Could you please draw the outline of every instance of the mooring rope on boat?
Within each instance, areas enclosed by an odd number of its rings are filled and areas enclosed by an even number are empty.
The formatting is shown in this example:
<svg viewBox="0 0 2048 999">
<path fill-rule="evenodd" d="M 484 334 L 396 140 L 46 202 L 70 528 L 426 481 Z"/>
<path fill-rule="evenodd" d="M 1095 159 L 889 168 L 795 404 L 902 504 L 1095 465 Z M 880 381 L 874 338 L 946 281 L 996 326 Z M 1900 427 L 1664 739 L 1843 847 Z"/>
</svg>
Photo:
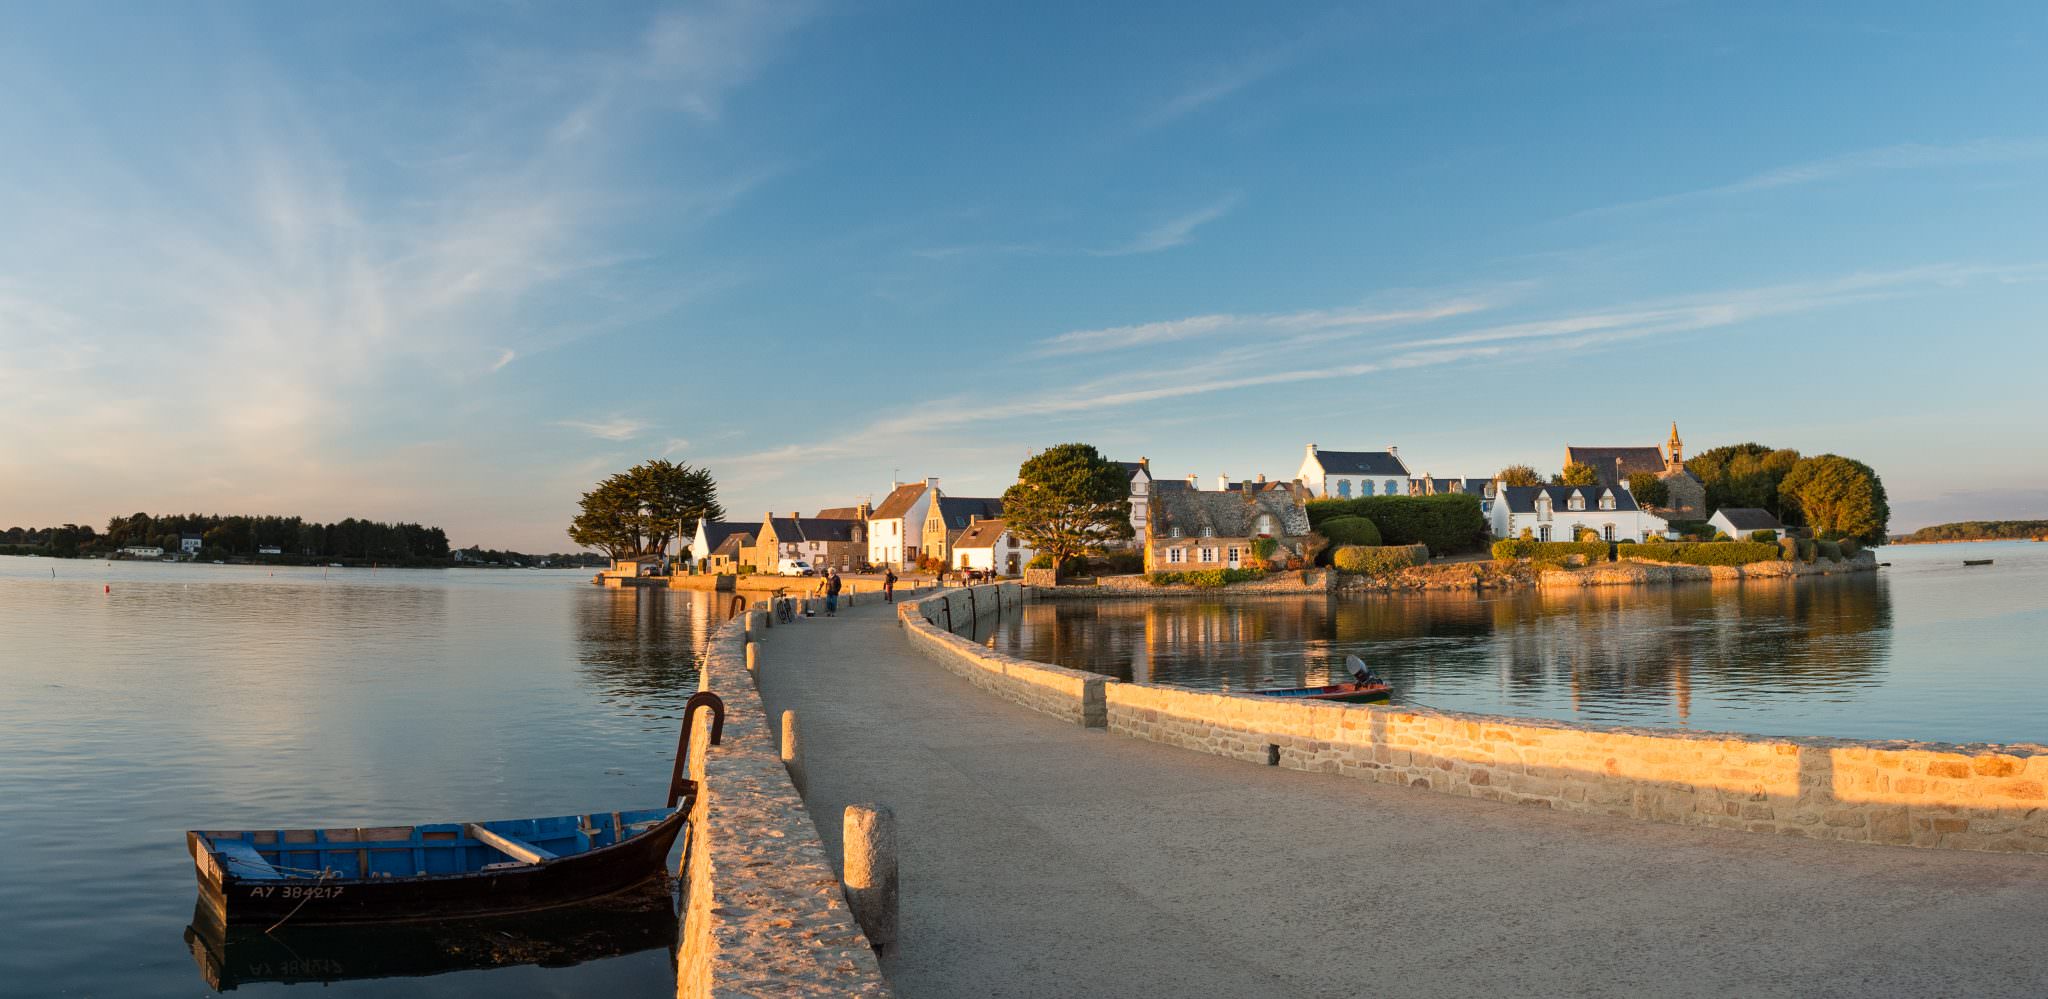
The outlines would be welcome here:
<svg viewBox="0 0 2048 999">
<path fill-rule="evenodd" d="M 314 892 L 309 889 L 297 906 L 279 920 L 264 931 L 266 935 L 271 934 L 292 918 L 310 901 L 315 897 Z M 319 873 L 316 884 L 323 883 L 331 877 L 337 877 L 339 872 L 329 869 L 322 869 Z"/>
</svg>

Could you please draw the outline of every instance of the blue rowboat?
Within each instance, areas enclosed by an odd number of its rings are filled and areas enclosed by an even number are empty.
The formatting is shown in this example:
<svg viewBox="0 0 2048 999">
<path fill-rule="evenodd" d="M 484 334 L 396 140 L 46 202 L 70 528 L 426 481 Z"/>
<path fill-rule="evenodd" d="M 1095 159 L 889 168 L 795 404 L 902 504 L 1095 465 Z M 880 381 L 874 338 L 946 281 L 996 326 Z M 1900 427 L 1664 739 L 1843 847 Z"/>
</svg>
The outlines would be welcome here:
<svg viewBox="0 0 2048 999">
<path fill-rule="evenodd" d="M 618 892 L 664 873 L 668 854 L 685 822 L 686 810 L 671 807 L 542 818 L 382 827 L 187 832 L 187 846 L 194 860 L 202 901 L 217 910 L 225 924 L 293 922 L 307 924 L 426 919 L 535 911 Z"/>
</svg>

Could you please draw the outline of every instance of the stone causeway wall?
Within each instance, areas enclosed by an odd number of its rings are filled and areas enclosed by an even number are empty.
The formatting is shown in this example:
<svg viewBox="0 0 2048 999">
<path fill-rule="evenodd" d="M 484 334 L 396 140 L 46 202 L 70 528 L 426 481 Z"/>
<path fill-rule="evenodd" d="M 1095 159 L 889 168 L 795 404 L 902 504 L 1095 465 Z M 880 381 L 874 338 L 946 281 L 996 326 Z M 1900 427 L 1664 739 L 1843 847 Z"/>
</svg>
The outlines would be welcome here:
<svg viewBox="0 0 2048 999">
<path fill-rule="evenodd" d="M 1112 733 L 1251 762 L 1545 808 L 1759 833 L 1887 845 L 2048 854 L 2048 747 L 1799 739 L 1603 726 L 1400 707 L 1280 700 L 1251 694 L 1210 692 L 1098 677 L 1103 722 Z M 987 687 L 977 676 L 1046 678 L 1075 671 L 1037 664 L 1038 674 L 1017 665 L 1024 662 L 945 633 L 922 612 L 903 615 L 911 638 L 951 670 Z M 1003 696 L 1072 722 L 1095 725 L 1091 691 L 1044 682 L 1035 696 Z"/>
<path fill-rule="evenodd" d="M 700 787 L 690 815 L 684 863 L 685 907 L 676 991 L 679 997 L 748 996 L 890 996 L 874 955 L 845 902 L 837 876 L 806 809 L 780 761 L 777 734 L 745 668 L 743 619 L 734 619 L 714 632 L 701 672 L 701 689 L 717 692 L 727 706 L 721 745 L 709 747 L 710 711 L 701 708 L 692 732 L 690 773 Z"/>
<path fill-rule="evenodd" d="M 992 650 L 948 631 L 949 623 L 965 624 L 975 620 L 977 613 L 994 614 L 1000 606 L 1020 606 L 1030 591 L 1015 582 L 939 590 L 916 600 L 898 602 L 898 615 L 913 646 L 943 667 L 988 692 L 1041 712 L 1087 727 L 1102 727 L 1106 722 L 1103 690 L 1112 680 L 1099 674 L 1039 663 Z"/>
</svg>

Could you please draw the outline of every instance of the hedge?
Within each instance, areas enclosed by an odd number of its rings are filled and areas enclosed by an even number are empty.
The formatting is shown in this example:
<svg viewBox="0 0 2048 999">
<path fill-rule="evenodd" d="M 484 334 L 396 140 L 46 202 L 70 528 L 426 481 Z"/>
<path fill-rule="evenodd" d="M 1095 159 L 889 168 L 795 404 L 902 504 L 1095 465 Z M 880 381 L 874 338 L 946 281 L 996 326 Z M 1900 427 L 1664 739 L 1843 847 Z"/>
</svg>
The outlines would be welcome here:
<svg viewBox="0 0 2048 999">
<path fill-rule="evenodd" d="M 1767 529 L 1750 532 L 1746 540 L 1762 543 L 1775 543 L 1778 539 L 1777 531 Z"/>
<path fill-rule="evenodd" d="M 1833 561 L 1841 561 L 1843 557 L 1843 549 L 1839 542 L 1824 540 L 1818 540 L 1815 544 L 1818 555 Z"/>
<path fill-rule="evenodd" d="M 1483 550 L 1488 528 L 1478 496 L 1469 494 L 1444 494 L 1424 496 L 1389 496 L 1315 500 L 1306 504 L 1311 522 L 1319 530 L 1324 523 L 1344 517 L 1365 517 L 1378 528 L 1381 544 L 1395 546 L 1423 543 L 1435 554 Z"/>
<path fill-rule="evenodd" d="M 1345 546 L 1379 546 L 1383 544 L 1381 532 L 1371 520 L 1361 516 L 1344 516 L 1327 519 L 1317 529 L 1334 544 Z"/>
<path fill-rule="evenodd" d="M 1583 555 L 1589 563 L 1610 561 L 1613 546 L 1604 541 L 1574 542 L 1542 542 L 1529 539 L 1511 538 L 1493 543 L 1492 552 L 1495 559 L 1505 561 L 1532 559 L 1562 563 L 1574 555 Z"/>
<path fill-rule="evenodd" d="M 1185 585 L 1208 588 L 1215 588 L 1231 584 L 1259 580 L 1266 575 L 1263 571 L 1252 569 L 1220 569 L 1214 569 L 1179 572 L 1154 572 L 1149 574 L 1148 581 L 1154 586 Z"/>
<path fill-rule="evenodd" d="M 1624 560 L 1640 560 L 1710 566 L 1719 565 L 1741 565 L 1782 559 L 1780 547 L 1775 544 L 1756 542 L 1689 542 L 1652 544 L 1624 543 L 1618 546 L 1617 558 Z"/>
<path fill-rule="evenodd" d="M 1856 538 L 1845 538 L 1838 541 L 1843 557 L 1848 558 L 1855 558 L 1863 549 L 1862 542 Z"/>
<path fill-rule="evenodd" d="M 1422 545 L 1394 546 L 1361 546 L 1353 545 L 1337 549 L 1332 560 L 1335 567 L 1340 571 L 1349 573 L 1379 575 L 1425 564 L 1429 557 L 1428 548 Z"/>
</svg>

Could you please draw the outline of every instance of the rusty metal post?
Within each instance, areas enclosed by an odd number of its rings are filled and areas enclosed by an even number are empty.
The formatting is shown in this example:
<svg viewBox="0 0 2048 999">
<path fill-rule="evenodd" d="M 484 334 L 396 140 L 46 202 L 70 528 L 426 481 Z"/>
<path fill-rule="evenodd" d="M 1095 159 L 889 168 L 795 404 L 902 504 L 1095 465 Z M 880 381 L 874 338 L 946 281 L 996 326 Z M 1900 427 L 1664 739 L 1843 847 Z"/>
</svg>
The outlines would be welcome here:
<svg viewBox="0 0 2048 999">
<path fill-rule="evenodd" d="M 855 804 L 846 807 L 843 820 L 843 890 L 856 919 L 876 950 L 894 947 L 898 936 L 899 881 L 896 827 L 893 812 L 886 806 L 875 804 Z"/>
<path fill-rule="evenodd" d="M 709 691 L 700 691 L 687 699 L 683 712 L 683 720 L 674 764 L 666 807 L 674 808 L 683 795 L 694 791 L 695 783 L 689 776 L 689 753 L 694 720 L 698 707 L 709 707 L 713 714 L 709 745 L 717 745 L 721 742 L 725 707 L 721 697 Z"/>
</svg>

